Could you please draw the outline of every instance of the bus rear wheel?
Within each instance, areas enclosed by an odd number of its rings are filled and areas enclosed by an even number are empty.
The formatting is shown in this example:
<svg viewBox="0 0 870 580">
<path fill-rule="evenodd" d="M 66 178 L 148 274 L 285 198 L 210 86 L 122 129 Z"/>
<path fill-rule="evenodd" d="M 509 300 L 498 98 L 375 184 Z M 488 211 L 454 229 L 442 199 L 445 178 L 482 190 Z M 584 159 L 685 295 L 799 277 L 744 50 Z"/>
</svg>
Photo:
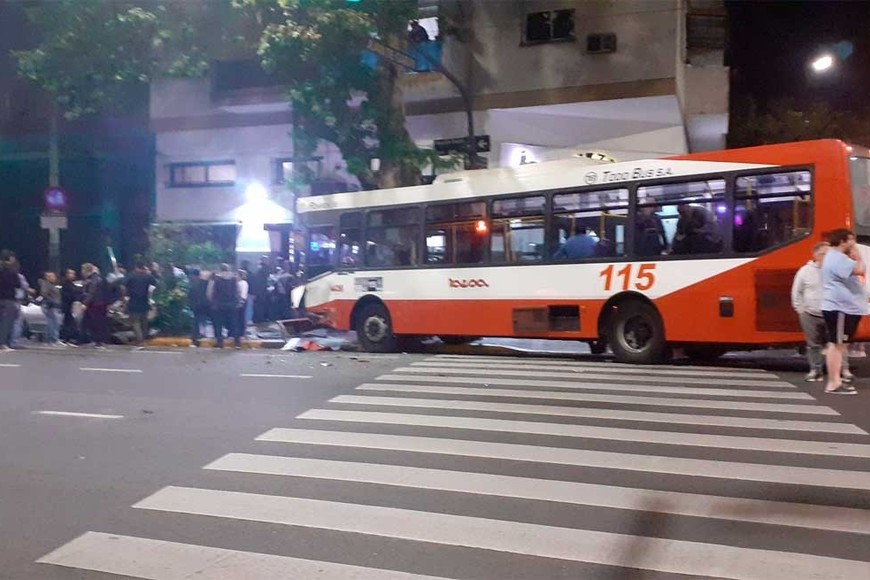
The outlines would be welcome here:
<svg viewBox="0 0 870 580">
<path fill-rule="evenodd" d="M 665 339 L 664 326 L 660 315 L 652 305 L 636 300 L 631 300 L 618 305 L 610 318 L 607 335 L 609 345 L 614 354 L 615 358 L 618 362 L 641 364 L 656 364 L 661 362 L 665 357 L 667 346 Z"/>
<path fill-rule="evenodd" d="M 372 303 L 364 306 L 357 316 L 355 328 L 360 344 L 365 351 L 378 353 L 397 352 L 399 342 L 393 331 L 390 315 L 386 307 L 380 303 Z"/>
</svg>

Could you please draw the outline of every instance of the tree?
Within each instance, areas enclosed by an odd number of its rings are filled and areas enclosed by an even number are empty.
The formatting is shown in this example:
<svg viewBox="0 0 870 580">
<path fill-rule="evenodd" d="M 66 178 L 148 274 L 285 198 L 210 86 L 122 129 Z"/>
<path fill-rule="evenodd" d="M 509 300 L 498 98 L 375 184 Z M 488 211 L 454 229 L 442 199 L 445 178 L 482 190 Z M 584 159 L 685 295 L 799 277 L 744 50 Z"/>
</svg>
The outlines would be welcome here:
<svg viewBox="0 0 870 580">
<path fill-rule="evenodd" d="M 393 187 L 420 183 L 420 168 L 427 166 L 454 166 L 455 160 L 444 163 L 435 151 L 419 149 L 406 131 L 404 106 L 399 80 L 402 67 L 392 59 L 381 56 L 374 67 L 362 56 L 376 44 L 382 54 L 400 55 L 408 45 L 408 22 L 416 16 L 418 4 L 417 0 L 362 0 L 353 4 L 343 0 L 235 0 L 236 4 L 264 26 L 258 51 L 266 70 L 277 75 L 290 89 L 289 96 L 297 118 L 296 143 L 302 154 L 313 152 L 320 139 L 334 143 L 342 153 L 350 172 L 356 175 L 366 188 Z M 379 160 L 380 168 L 372 169 L 373 159 Z"/>
<path fill-rule="evenodd" d="M 353 3 L 342 0 L 57 0 L 37 3 L 28 13 L 43 37 L 36 49 L 15 52 L 20 72 L 53 95 L 62 113 L 69 119 L 124 104 L 137 89 L 144 89 L 152 79 L 162 76 L 195 76 L 207 73 L 209 61 L 248 55 L 260 58 L 264 67 L 287 85 L 297 121 L 294 137 L 299 157 L 313 152 L 321 139 L 336 144 L 346 161 L 349 169 L 368 188 L 419 184 L 421 167 L 454 167 L 456 158 L 444 162 L 434 151 L 417 148 L 406 130 L 403 99 L 399 83 L 400 65 L 382 56 L 374 67 L 362 58 L 373 42 L 397 55 L 406 48 L 408 23 L 417 13 L 417 0 L 363 0 Z M 380 166 L 373 170 L 372 160 L 378 159 Z"/>
<path fill-rule="evenodd" d="M 121 107 L 134 101 L 136 91 L 146 89 L 151 80 L 158 76 L 198 76 L 207 72 L 209 60 L 227 49 L 242 42 L 232 17 L 234 13 L 230 0 L 186 0 L 182 2 L 147 0 L 46 0 L 36 3 L 27 10 L 29 18 L 41 36 L 40 44 L 32 50 L 13 51 L 20 74 L 34 82 L 53 96 L 61 113 L 70 120 L 107 108 Z"/>
<path fill-rule="evenodd" d="M 799 109 L 793 102 L 786 100 L 774 102 L 765 112 L 760 111 L 756 103 L 752 99 L 736 104 L 732 113 L 728 139 L 728 147 L 741 147 L 827 138 L 848 139 L 863 138 L 870 134 L 870 116 L 835 110 L 827 103 L 816 103 Z"/>
</svg>

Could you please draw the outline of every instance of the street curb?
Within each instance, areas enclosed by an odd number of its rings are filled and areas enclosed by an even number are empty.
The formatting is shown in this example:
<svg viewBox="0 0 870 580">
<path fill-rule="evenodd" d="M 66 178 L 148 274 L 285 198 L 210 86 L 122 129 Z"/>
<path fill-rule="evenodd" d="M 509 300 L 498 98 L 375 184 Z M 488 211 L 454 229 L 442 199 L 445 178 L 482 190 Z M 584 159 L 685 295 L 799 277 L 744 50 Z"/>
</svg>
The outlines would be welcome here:
<svg viewBox="0 0 870 580">
<path fill-rule="evenodd" d="M 166 347 L 189 348 L 192 344 L 192 339 L 184 337 L 157 337 L 147 341 L 147 346 L 158 347 Z M 269 349 L 279 349 L 283 347 L 285 342 L 281 340 L 258 340 L 243 340 L 241 345 L 242 349 L 248 350 Z M 214 339 L 203 339 L 199 342 L 201 347 L 214 347 L 215 343 Z M 225 346 L 232 346 L 232 339 L 225 341 Z"/>
</svg>

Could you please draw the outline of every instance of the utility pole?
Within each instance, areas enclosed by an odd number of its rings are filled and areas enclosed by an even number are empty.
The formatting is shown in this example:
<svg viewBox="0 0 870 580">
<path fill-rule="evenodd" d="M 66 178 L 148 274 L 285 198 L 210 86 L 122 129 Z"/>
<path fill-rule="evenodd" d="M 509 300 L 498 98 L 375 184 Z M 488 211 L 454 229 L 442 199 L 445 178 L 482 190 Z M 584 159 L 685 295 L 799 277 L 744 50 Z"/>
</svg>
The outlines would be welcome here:
<svg viewBox="0 0 870 580">
<path fill-rule="evenodd" d="M 418 51 L 431 67 L 433 71 L 440 73 L 456 88 L 462 99 L 466 115 L 467 129 L 467 141 L 468 169 L 480 169 L 486 167 L 485 160 L 479 156 L 474 126 L 472 97 L 467 87 L 451 72 L 445 68 L 441 63 L 436 61 L 423 51 Z M 416 59 L 406 52 L 388 45 L 381 40 L 373 37 L 369 43 L 369 49 L 400 66 L 416 73 L 414 65 Z M 378 45 L 383 49 L 377 50 Z"/>
<path fill-rule="evenodd" d="M 67 228 L 67 194 L 59 185 L 59 164 L 60 160 L 59 147 L 58 107 L 55 102 L 52 107 L 49 123 L 49 149 L 48 153 L 49 163 L 49 183 L 43 194 L 44 209 L 41 218 L 41 228 L 49 231 L 49 269 L 60 274 L 60 231 Z"/>
</svg>

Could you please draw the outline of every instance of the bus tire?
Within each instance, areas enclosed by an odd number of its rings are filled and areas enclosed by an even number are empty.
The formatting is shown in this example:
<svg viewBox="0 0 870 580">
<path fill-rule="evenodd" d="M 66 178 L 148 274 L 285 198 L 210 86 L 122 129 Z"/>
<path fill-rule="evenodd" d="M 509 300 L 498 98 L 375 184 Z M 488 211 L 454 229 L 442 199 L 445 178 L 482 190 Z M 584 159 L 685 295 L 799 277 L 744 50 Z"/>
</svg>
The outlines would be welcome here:
<svg viewBox="0 0 870 580">
<path fill-rule="evenodd" d="M 611 316 L 607 334 L 608 342 L 617 362 L 640 364 L 658 364 L 664 360 L 667 350 L 664 327 L 661 317 L 655 308 L 650 304 L 637 300 L 630 300 L 619 304 Z"/>
<path fill-rule="evenodd" d="M 398 351 L 399 342 L 393 331 L 390 314 L 386 307 L 381 302 L 374 302 L 364 306 L 356 318 L 356 325 L 355 329 L 360 344 L 365 352 L 384 353 L 394 352 Z"/>
</svg>

